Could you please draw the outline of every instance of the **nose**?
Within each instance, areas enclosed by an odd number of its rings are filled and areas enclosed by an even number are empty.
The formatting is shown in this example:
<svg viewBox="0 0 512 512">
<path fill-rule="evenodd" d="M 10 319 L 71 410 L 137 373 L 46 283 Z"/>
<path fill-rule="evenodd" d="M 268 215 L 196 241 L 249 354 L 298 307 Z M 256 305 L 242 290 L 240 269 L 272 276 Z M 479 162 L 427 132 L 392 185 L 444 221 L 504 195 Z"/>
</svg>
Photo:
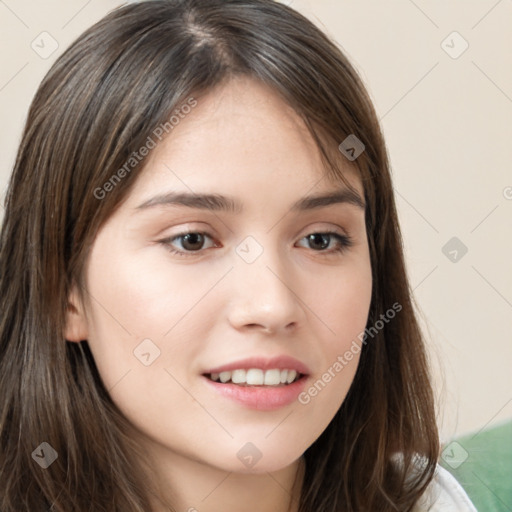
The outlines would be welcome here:
<svg viewBox="0 0 512 512">
<path fill-rule="evenodd" d="M 256 261 L 249 263 L 238 257 L 230 277 L 231 286 L 228 316 L 230 324 L 238 330 L 260 330 L 268 334 L 287 333 L 297 328 L 302 324 L 305 317 L 304 304 L 297 289 L 297 279 L 294 279 L 293 268 L 280 257 L 276 251 L 271 252 L 268 247 Z"/>
</svg>

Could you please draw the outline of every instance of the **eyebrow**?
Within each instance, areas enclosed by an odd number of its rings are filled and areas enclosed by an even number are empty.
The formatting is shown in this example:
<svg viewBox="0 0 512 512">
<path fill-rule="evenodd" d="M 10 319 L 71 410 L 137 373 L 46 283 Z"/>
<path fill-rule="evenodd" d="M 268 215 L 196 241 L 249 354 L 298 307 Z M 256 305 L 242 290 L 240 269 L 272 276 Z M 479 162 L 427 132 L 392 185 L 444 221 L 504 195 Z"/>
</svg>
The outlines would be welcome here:
<svg viewBox="0 0 512 512">
<path fill-rule="evenodd" d="M 232 213 L 241 213 L 243 210 L 243 204 L 231 196 L 226 196 L 218 194 L 200 194 L 185 192 L 168 192 L 153 197 L 147 200 L 135 208 L 136 211 L 144 210 L 158 206 L 183 206 L 197 209 L 217 211 L 224 211 Z M 306 211 L 324 207 L 335 204 L 350 204 L 365 210 L 365 203 L 357 193 L 349 189 L 344 189 L 320 195 L 303 197 L 292 205 L 291 210 L 297 212 Z"/>
</svg>

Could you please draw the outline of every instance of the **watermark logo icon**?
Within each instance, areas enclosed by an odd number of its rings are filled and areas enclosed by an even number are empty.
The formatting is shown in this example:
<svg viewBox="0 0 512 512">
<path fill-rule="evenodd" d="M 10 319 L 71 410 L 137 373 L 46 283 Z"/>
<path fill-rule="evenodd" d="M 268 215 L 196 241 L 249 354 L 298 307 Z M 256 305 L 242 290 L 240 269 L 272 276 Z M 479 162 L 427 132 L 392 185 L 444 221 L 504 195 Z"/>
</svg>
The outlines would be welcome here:
<svg viewBox="0 0 512 512">
<path fill-rule="evenodd" d="M 354 161 L 365 151 L 365 146 L 361 140 L 354 134 L 350 134 L 349 136 L 344 139 L 338 148 L 341 153 L 350 161 Z"/>
<path fill-rule="evenodd" d="M 458 238 L 454 236 L 442 247 L 442 252 L 448 259 L 454 263 L 458 263 L 464 256 L 468 251 L 467 246 Z"/>
<path fill-rule="evenodd" d="M 43 59 L 48 59 L 59 47 L 58 42 L 48 32 L 44 31 L 33 40 L 31 44 L 31 48 Z"/>
<path fill-rule="evenodd" d="M 148 366 L 150 365 L 160 356 L 161 352 L 157 345 L 150 339 L 144 339 L 134 350 L 133 352 L 135 356 L 143 365 Z"/>
<path fill-rule="evenodd" d="M 468 49 L 469 45 L 466 39 L 464 39 L 462 35 L 456 31 L 452 31 L 441 43 L 441 48 L 453 59 L 457 59 Z"/>
<path fill-rule="evenodd" d="M 260 450 L 251 442 L 247 442 L 237 453 L 238 458 L 246 467 L 251 468 L 262 458 L 262 454 Z"/>
<path fill-rule="evenodd" d="M 251 236 L 247 236 L 236 248 L 236 252 L 246 263 L 250 264 L 254 262 L 263 252 L 263 247 L 259 244 L 255 238 Z"/>
<path fill-rule="evenodd" d="M 31 454 L 32 458 L 42 467 L 40 468 L 46 469 L 58 458 L 58 454 L 54 448 L 46 442 L 42 442 Z"/>
<path fill-rule="evenodd" d="M 464 447 L 454 440 L 453 442 L 449 443 L 443 451 L 441 457 L 448 465 L 454 469 L 456 469 L 462 465 L 466 461 L 470 454 L 464 449 Z"/>
</svg>

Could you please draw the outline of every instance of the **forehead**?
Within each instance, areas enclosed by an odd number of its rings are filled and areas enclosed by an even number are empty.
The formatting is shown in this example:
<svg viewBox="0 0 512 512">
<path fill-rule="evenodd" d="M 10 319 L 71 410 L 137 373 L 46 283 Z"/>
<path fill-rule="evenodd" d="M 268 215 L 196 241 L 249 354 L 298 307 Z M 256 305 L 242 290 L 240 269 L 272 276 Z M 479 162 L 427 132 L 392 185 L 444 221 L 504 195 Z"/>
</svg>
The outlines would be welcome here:
<svg viewBox="0 0 512 512">
<path fill-rule="evenodd" d="M 137 199 L 152 191 L 172 188 L 190 192 L 211 187 L 216 190 L 231 191 L 233 196 L 243 188 L 251 192 L 262 191 L 265 187 L 269 192 L 269 199 L 276 190 L 283 195 L 303 194 L 317 185 L 317 190 L 331 190 L 340 187 L 341 183 L 336 183 L 328 178 L 317 146 L 303 120 L 273 89 L 251 78 L 239 77 L 221 85 L 203 95 L 197 97 L 197 106 L 181 115 L 169 134 L 149 153 L 142 175 L 136 188 Z M 344 168 L 344 178 L 363 195 L 363 188 L 356 168 L 347 162 Z"/>
</svg>

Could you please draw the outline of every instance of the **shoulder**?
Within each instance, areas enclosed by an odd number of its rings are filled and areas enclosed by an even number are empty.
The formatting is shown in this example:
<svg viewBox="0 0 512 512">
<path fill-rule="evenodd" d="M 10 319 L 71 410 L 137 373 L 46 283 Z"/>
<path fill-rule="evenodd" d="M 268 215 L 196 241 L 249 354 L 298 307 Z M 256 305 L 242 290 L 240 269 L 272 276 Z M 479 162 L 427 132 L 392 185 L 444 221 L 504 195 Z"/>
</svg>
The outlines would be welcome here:
<svg viewBox="0 0 512 512">
<path fill-rule="evenodd" d="M 413 512 L 477 512 L 463 488 L 451 474 L 444 468 L 438 465 L 433 479 L 422 496 L 413 509 Z"/>
</svg>

